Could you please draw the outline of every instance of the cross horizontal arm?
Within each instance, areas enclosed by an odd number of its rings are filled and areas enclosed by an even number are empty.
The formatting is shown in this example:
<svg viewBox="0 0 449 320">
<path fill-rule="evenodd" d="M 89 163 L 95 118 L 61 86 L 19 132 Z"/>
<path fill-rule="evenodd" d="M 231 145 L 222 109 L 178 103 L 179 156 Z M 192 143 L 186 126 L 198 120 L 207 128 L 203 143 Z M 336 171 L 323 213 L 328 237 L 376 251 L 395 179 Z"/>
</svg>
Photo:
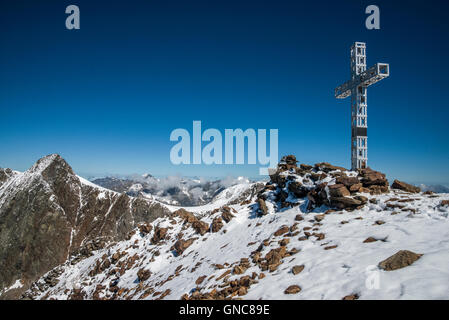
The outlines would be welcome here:
<svg viewBox="0 0 449 320">
<path fill-rule="evenodd" d="M 378 63 L 373 66 L 360 74 L 353 79 L 346 82 L 342 85 L 337 87 L 335 90 L 335 97 L 339 99 L 343 99 L 351 95 L 351 89 L 355 87 L 362 86 L 367 87 L 389 76 L 389 65 L 385 63 Z"/>
</svg>

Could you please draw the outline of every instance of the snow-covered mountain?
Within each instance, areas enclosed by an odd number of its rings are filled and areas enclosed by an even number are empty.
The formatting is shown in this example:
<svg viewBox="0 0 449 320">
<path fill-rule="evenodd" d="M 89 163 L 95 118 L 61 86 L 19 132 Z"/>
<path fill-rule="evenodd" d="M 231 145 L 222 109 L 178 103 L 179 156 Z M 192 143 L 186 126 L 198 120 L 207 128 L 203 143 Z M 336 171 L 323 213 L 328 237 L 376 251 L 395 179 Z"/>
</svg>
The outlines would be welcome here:
<svg viewBox="0 0 449 320">
<path fill-rule="evenodd" d="M 422 191 L 426 192 L 427 191 L 431 191 L 437 193 L 449 193 L 449 186 L 438 184 L 432 184 L 428 185 L 424 184 L 420 184 L 419 187 Z"/>
<path fill-rule="evenodd" d="M 229 177 L 223 179 L 211 180 L 200 178 L 192 178 L 176 176 L 171 176 L 160 178 L 156 178 L 148 174 L 140 176 L 132 176 L 124 178 L 111 177 L 99 178 L 92 180 L 93 183 L 114 191 L 121 192 L 125 192 L 130 196 L 154 199 L 166 204 L 182 206 L 195 206 L 207 204 L 213 200 L 220 192 L 229 187 L 240 184 L 250 184 L 249 179 L 242 177 L 235 178 Z"/>
<path fill-rule="evenodd" d="M 235 185 L 225 190 L 209 204 L 185 209 L 172 206 L 166 206 L 172 212 L 149 223 L 143 223 L 128 233 L 126 240 L 109 242 L 106 246 L 81 257 L 76 255 L 50 271 L 33 284 L 23 297 L 37 299 L 220 299 L 231 298 L 264 299 L 447 299 L 449 295 L 449 194 L 424 193 L 414 186 L 395 180 L 391 188 L 383 174 L 369 169 L 353 172 L 325 163 L 297 166 L 293 156 L 283 158 L 271 180 L 260 188 L 256 185 Z M 20 286 L 20 278 L 10 284 Z"/>
<path fill-rule="evenodd" d="M 59 155 L 53 154 L 40 159 L 26 172 L 18 172 L 8 169 L 0 169 L 0 297 L 5 298 L 16 298 L 33 282 L 49 270 L 64 262 L 71 256 L 80 252 L 87 254 L 90 250 L 103 247 L 106 241 L 123 240 L 128 232 L 137 226 L 138 222 L 148 222 L 169 212 L 166 207 L 155 201 L 135 198 L 99 187 L 76 175 L 71 168 Z"/>
</svg>

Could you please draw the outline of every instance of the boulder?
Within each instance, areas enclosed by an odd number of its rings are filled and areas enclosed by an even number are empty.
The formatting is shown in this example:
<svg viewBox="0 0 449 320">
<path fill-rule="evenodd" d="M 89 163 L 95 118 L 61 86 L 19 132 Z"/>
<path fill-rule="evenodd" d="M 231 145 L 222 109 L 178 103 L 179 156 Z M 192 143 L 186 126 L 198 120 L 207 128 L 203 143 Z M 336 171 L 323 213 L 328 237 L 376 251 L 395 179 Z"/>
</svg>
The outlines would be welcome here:
<svg viewBox="0 0 449 320">
<path fill-rule="evenodd" d="M 304 164 L 300 164 L 300 168 L 305 171 L 309 171 L 312 170 L 313 167 L 309 165 Z"/>
<path fill-rule="evenodd" d="M 209 231 L 209 226 L 206 222 L 199 220 L 197 220 L 192 223 L 192 227 L 198 234 L 203 235 Z"/>
<path fill-rule="evenodd" d="M 232 220 L 233 217 L 234 219 L 234 216 L 230 211 L 224 210 L 222 214 L 222 217 L 225 222 L 228 223 Z"/>
<path fill-rule="evenodd" d="M 343 197 L 350 196 L 350 193 L 348 189 L 342 184 L 336 184 L 328 186 L 330 196 L 333 197 Z"/>
<path fill-rule="evenodd" d="M 336 178 L 336 184 L 341 184 L 348 188 L 349 188 L 354 185 L 359 184 L 359 179 L 356 177 L 350 177 L 342 175 Z"/>
<path fill-rule="evenodd" d="M 151 275 L 151 272 L 149 270 L 142 268 L 140 269 L 139 269 L 137 273 L 138 279 L 140 282 L 143 281 L 147 280 Z"/>
<path fill-rule="evenodd" d="M 173 216 L 177 216 L 184 220 L 184 223 L 192 223 L 196 221 L 197 219 L 194 214 L 186 210 L 181 208 L 173 212 Z"/>
<path fill-rule="evenodd" d="M 289 227 L 285 225 L 281 226 L 274 234 L 274 236 L 279 236 L 284 234 L 288 232 L 289 232 Z"/>
<path fill-rule="evenodd" d="M 258 198 L 257 203 L 258 201 L 259 208 L 259 212 L 263 215 L 269 214 L 268 213 L 268 209 L 266 205 L 265 200 L 262 198 Z"/>
<path fill-rule="evenodd" d="M 358 184 L 354 184 L 349 187 L 349 191 L 352 193 L 355 192 L 360 192 L 362 187 L 363 187 L 362 183 L 356 183 Z"/>
<path fill-rule="evenodd" d="M 373 185 L 384 186 L 388 186 L 388 181 L 386 178 L 385 174 L 381 173 L 382 172 L 375 171 L 369 168 L 365 168 L 367 169 L 363 169 L 359 170 L 359 174 L 362 178 L 361 181 L 363 185 L 363 187 L 369 187 Z"/>
<path fill-rule="evenodd" d="M 331 165 L 331 164 L 324 162 L 323 163 L 319 163 L 315 164 L 315 169 L 320 170 L 326 172 L 328 172 L 338 170 L 343 171 L 347 171 L 345 168 Z"/>
<path fill-rule="evenodd" d="M 166 228 L 156 227 L 154 231 L 154 232 L 153 236 L 151 240 L 152 244 L 156 244 L 160 241 L 166 238 L 167 233 L 168 229 L 169 228 Z"/>
<path fill-rule="evenodd" d="M 390 271 L 400 269 L 406 267 L 410 265 L 419 259 L 423 254 L 418 254 L 411 251 L 406 250 L 402 250 L 400 251 L 399 251 L 395 254 L 384 260 L 379 263 L 379 267 L 384 270 L 386 271 Z"/>
<path fill-rule="evenodd" d="M 420 188 L 406 183 L 398 180 L 394 180 L 393 185 L 392 183 L 391 188 L 396 189 L 397 189 L 412 193 L 417 193 L 421 192 Z"/>
<path fill-rule="evenodd" d="M 308 190 L 307 188 L 302 185 L 299 181 L 291 181 L 288 186 L 288 190 L 294 194 L 297 198 L 302 198 L 306 196 L 307 196 Z"/>
<path fill-rule="evenodd" d="M 180 255 L 196 240 L 193 237 L 192 239 L 184 240 L 181 239 L 179 240 L 174 244 L 174 248 L 177 254 Z"/>
<path fill-rule="evenodd" d="M 215 218 L 214 218 L 211 224 L 211 231 L 215 233 L 222 229 L 223 225 L 223 222 L 221 217 L 217 217 Z"/>
<path fill-rule="evenodd" d="M 331 198 L 331 205 L 339 209 L 355 208 L 363 204 L 362 203 L 360 200 L 359 200 L 348 197 L 335 197 Z"/>
<path fill-rule="evenodd" d="M 296 275 L 303 271 L 305 267 L 304 265 L 297 265 L 292 268 L 292 272 L 295 276 Z"/>
<path fill-rule="evenodd" d="M 289 286 L 286 290 L 285 288 L 284 294 L 295 294 L 300 292 L 301 290 L 301 288 L 297 285 L 293 285 Z"/>
</svg>

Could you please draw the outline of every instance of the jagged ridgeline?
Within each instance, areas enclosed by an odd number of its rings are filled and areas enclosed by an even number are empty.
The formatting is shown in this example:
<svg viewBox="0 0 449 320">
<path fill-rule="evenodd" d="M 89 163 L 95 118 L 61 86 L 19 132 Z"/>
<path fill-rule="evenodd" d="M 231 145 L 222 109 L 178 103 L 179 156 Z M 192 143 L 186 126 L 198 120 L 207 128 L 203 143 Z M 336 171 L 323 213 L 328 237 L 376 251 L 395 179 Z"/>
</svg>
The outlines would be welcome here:
<svg viewBox="0 0 449 320">
<path fill-rule="evenodd" d="M 48 271 L 64 262 L 71 256 L 79 252 L 87 254 L 89 251 L 103 247 L 107 241 L 116 241 L 125 239 L 126 234 L 141 222 L 149 222 L 169 212 L 164 206 L 144 199 L 135 198 L 95 186 L 74 174 L 73 170 L 59 155 L 53 154 L 40 159 L 28 170 L 22 173 L 16 172 L 9 169 L 0 169 L 0 292 L 3 298 L 15 298 L 34 281 Z M 21 279 L 12 290 L 5 292 L 5 288 L 13 286 L 17 279 Z"/>
<path fill-rule="evenodd" d="M 176 207 L 116 193 L 91 184 L 73 174 L 70 168 L 60 157 L 53 155 L 41 160 L 25 173 L 2 170 L 0 191 L 1 267 L 12 271 L 3 275 L 2 297 L 19 297 L 29 299 L 354 299 L 397 299 L 405 296 L 439 298 L 449 289 L 449 285 L 441 290 L 422 290 L 427 282 L 449 283 L 445 272 L 436 274 L 428 270 L 448 270 L 449 259 L 444 259 L 449 251 L 448 218 L 449 195 L 420 192 L 419 188 L 396 180 L 390 186 L 384 174 L 370 169 L 351 171 L 325 163 L 298 166 L 295 156 L 284 156 L 268 182 L 246 183 L 226 188 L 208 204 L 194 207 Z M 367 267 L 381 273 L 388 285 L 375 291 L 366 286 Z M 420 275 L 419 282 L 414 278 L 417 271 Z M 407 268 L 415 268 L 413 272 L 407 272 Z"/>
</svg>

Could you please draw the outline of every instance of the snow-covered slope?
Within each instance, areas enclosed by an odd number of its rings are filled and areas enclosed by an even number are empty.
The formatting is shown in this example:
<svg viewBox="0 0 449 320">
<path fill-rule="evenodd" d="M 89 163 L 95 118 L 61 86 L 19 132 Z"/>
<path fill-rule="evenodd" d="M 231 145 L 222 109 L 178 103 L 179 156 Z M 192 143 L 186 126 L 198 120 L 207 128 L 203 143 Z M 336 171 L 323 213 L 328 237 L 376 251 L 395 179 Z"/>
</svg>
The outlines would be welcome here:
<svg viewBox="0 0 449 320">
<path fill-rule="evenodd" d="M 167 217 L 159 218 L 151 223 L 142 225 L 128 236 L 128 240 L 115 243 L 93 253 L 90 257 L 75 263 L 68 262 L 56 268 L 36 282 L 26 296 L 35 299 L 213 299 L 233 298 L 256 299 L 340 299 L 344 298 L 375 299 L 449 299 L 449 221 L 448 194 L 412 193 L 396 190 L 381 192 L 379 188 L 368 189 L 364 187 L 344 198 L 358 208 L 330 209 L 335 199 L 330 195 L 338 178 L 357 177 L 356 172 L 344 172 L 334 166 L 322 171 L 319 165 L 312 170 L 289 167 L 257 194 L 225 207 L 225 201 L 216 201 L 209 206 L 195 209 L 190 213 L 182 209 Z M 379 263 L 401 250 L 408 250 L 418 254 L 414 260 L 399 259 L 391 269 L 379 267 Z M 367 186 L 372 183 L 385 184 L 376 172 L 376 179 L 358 178 Z M 298 184 L 309 192 L 305 197 L 296 197 Z M 317 192 L 326 204 L 316 206 Z"/>
</svg>

